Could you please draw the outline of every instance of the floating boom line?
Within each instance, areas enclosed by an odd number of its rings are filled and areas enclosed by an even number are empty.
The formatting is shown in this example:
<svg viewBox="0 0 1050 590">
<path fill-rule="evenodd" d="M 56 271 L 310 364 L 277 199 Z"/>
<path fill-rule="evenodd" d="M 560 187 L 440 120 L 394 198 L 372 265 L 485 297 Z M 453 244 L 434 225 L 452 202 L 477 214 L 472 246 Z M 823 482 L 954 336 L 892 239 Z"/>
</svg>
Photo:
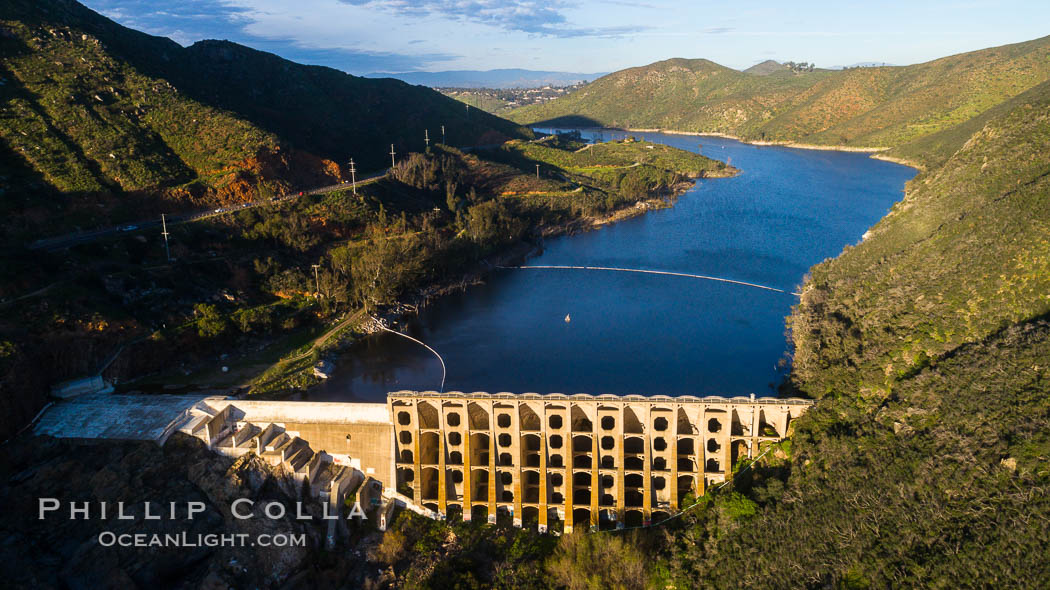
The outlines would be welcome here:
<svg viewBox="0 0 1050 590">
<path fill-rule="evenodd" d="M 415 342 L 424 347 L 435 355 L 438 359 L 442 368 L 442 375 L 439 393 L 443 393 L 443 389 L 446 377 L 446 366 L 442 357 L 437 351 L 425 343 L 415 338 L 403 333 L 390 329 L 377 320 L 374 322 L 380 329 L 403 337 Z"/>
<path fill-rule="evenodd" d="M 575 270 L 589 270 L 606 271 L 629 272 L 646 274 L 674 276 L 707 280 L 727 283 L 751 287 L 776 292 L 800 296 L 800 293 L 792 292 L 777 288 L 759 284 L 718 277 L 669 271 L 592 266 L 533 265 L 528 266 L 497 266 L 496 268 L 504 269 Z"/>
</svg>

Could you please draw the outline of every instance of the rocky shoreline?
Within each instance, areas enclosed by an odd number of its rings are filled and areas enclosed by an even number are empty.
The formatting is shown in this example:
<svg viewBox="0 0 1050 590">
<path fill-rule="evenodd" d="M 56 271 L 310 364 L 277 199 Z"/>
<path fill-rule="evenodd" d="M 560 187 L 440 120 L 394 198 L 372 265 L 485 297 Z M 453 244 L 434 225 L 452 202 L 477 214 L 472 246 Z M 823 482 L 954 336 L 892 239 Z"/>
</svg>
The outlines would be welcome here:
<svg viewBox="0 0 1050 590">
<path fill-rule="evenodd" d="M 664 129 L 628 128 L 603 127 L 593 129 L 614 129 L 625 132 L 643 133 L 643 132 L 702 137 L 706 136 L 730 139 L 751 145 L 762 146 L 774 146 L 823 151 L 836 151 L 869 153 L 871 158 L 887 161 L 914 168 L 922 171 L 922 165 L 910 160 L 879 154 L 893 148 L 889 147 L 866 147 L 834 145 L 807 144 L 788 141 L 773 141 L 749 140 L 735 135 L 718 132 L 695 132 Z"/>
</svg>

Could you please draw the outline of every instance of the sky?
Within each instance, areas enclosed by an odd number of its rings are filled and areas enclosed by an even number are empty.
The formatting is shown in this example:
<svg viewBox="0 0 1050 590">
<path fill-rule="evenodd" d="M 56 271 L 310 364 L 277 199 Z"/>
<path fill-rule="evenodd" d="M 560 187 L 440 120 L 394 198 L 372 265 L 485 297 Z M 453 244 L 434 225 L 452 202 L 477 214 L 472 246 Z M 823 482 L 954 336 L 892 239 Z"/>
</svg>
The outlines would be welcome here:
<svg viewBox="0 0 1050 590">
<path fill-rule="evenodd" d="M 820 68 L 874 61 L 905 65 L 972 50 L 1033 39 L 1050 34 L 1050 2 L 1002 0 L 943 1 L 937 0 L 816 1 L 594 0 L 276 0 L 80 0 L 89 7 L 128 27 L 171 38 L 184 46 L 203 39 L 226 39 L 303 63 L 325 65 L 351 73 L 394 72 L 518 68 L 586 73 L 609 72 L 675 57 L 705 58 L 740 70 L 767 59 L 812 62 Z"/>
</svg>

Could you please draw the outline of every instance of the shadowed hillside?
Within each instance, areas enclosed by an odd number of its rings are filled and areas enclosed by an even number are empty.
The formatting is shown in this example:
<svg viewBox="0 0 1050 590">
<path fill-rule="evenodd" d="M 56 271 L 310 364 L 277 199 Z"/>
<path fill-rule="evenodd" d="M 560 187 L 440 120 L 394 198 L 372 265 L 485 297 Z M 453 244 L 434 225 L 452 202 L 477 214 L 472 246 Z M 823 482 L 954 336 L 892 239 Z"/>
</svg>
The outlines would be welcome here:
<svg viewBox="0 0 1050 590">
<path fill-rule="evenodd" d="M 758 76 L 732 70 L 706 60 L 673 59 L 609 74 L 567 97 L 513 111 L 508 117 L 522 123 L 544 122 L 566 117 L 584 117 L 603 125 L 631 128 L 656 128 L 692 132 L 715 132 L 736 135 L 748 140 L 872 147 L 896 146 L 953 127 L 1050 78 L 1050 37 L 957 55 L 917 65 Z"/>
<path fill-rule="evenodd" d="M 436 92 L 397 81 L 360 79 L 329 68 L 302 65 L 225 41 L 204 41 L 186 49 L 169 40 L 127 29 L 70 0 L 13 0 L 0 9 L 0 100 L 0 145 L 16 159 L 5 158 L 1 173 L 15 181 L 6 185 L 7 232 L 31 235 L 167 211 L 159 203 L 189 205 L 227 204 L 340 181 L 351 156 L 362 171 L 388 166 L 391 143 L 399 153 L 422 149 L 425 129 L 438 138 L 443 124 L 450 144 L 465 146 L 495 143 L 522 133 L 515 125 L 482 112 L 468 112 L 461 104 Z"/>
</svg>

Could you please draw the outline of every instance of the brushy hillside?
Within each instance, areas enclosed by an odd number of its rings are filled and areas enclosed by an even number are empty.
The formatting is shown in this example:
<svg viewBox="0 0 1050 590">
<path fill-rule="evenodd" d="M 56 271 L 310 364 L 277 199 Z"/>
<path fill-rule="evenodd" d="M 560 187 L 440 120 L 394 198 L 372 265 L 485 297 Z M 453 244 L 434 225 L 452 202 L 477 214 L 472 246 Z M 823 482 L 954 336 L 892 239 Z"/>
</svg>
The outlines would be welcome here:
<svg viewBox="0 0 1050 590">
<path fill-rule="evenodd" d="M 1050 166 L 1045 155 L 1050 149 L 1050 83 L 1043 83 L 1007 112 L 984 125 L 942 166 L 923 173 L 912 181 L 906 198 L 869 232 L 869 237 L 834 260 L 814 267 L 793 323 L 796 354 L 793 373 L 808 391 L 818 396 L 830 391 L 882 394 L 900 377 L 910 374 L 965 344 L 980 341 L 1006 327 L 1050 312 Z"/>
<path fill-rule="evenodd" d="M 762 76 L 774 74 L 785 73 L 789 71 L 788 67 L 774 60 L 766 60 L 743 70 L 744 73 Z"/>
<path fill-rule="evenodd" d="M 0 7 L 0 98 L 0 149 L 5 189 L 5 231 L 24 237 L 172 210 L 170 205 L 226 204 L 336 182 L 346 173 L 347 159 L 354 157 L 360 170 L 379 169 L 388 161 L 391 143 L 399 153 L 422 149 L 425 129 L 435 138 L 444 124 L 450 145 L 490 144 L 523 133 L 513 124 L 481 112 L 471 112 L 436 92 L 391 80 L 368 80 L 321 67 L 305 66 L 228 42 L 206 41 L 188 48 L 123 27 L 70 0 L 13 0 Z"/>
<path fill-rule="evenodd" d="M 952 56 L 913 66 L 860 68 L 845 70 L 759 76 L 732 70 L 706 60 L 673 59 L 610 74 L 566 97 L 513 111 L 508 117 L 522 123 L 554 122 L 731 134 L 750 140 L 781 141 L 808 144 L 877 147 L 896 146 L 953 127 L 1050 78 L 1050 37 Z"/>
<path fill-rule="evenodd" d="M 1050 538 L 1050 298 L 1050 138 L 1050 83 L 1043 83 L 994 115 L 974 123 L 976 131 L 950 159 L 911 180 L 907 197 L 859 245 L 814 268 L 792 320 L 795 354 L 793 387 L 820 399 L 797 423 L 787 451 L 737 482 L 736 510 L 723 497 L 667 536 L 663 567 L 654 569 L 654 579 L 672 579 L 680 586 L 891 588 L 895 587 L 1045 587 L 1050 574 L 1042 555 Z"/>
<path fill-rule="evenodd" d="M 1047 360 L 1050 356 L 1050 323 L 1038 321 L 1008 328 L 979 343 L 958 347 L 950 358 L 899 381 L 891 398 L 852 412 L 844 400 L 825 399 L 796 425 L 791 467 L 765 467 L 736 486 L 747 498 L 736 497 L 737 510 L 727 511 L 725 498 L 669 532 L 663 566 L 676 587 L 817 588 L 918 588 L 1045 587 L 1050 574 L 1046 559 L 1040 559 L 1050 538 L 1050 405 Z"/>
</svg>

